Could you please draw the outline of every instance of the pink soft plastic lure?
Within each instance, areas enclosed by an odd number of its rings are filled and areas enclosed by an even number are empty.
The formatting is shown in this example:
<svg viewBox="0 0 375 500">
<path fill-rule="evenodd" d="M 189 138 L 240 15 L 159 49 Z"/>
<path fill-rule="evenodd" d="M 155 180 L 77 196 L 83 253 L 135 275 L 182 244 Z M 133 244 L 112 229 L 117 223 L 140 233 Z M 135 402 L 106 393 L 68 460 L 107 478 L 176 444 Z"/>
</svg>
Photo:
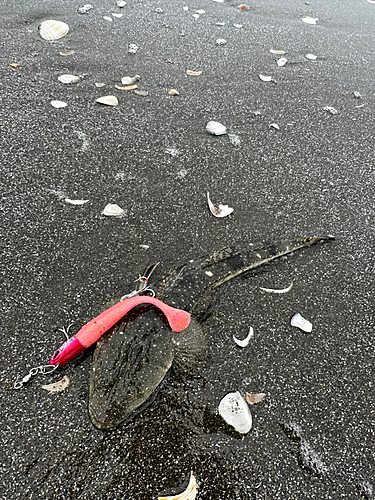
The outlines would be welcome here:
<svg viewBox="0 0 375 500">
<path fill-rule="evenodd" d="M 65 342 L 53 355 L 49 363 L 51 365 L 56 365 L 63 366 L 69 362 L 80 354 L 94 343 L 132 309 L 141 304 L 152 304 L 159 308 L 165 315 L 172 330 L 176 332 L 180 332 L 184 330 L 189 326 L 191 318 L 190 314 L 183 310 L 174 308 L 153 297 L 147 296 L 136 296 L 117 303 L 97 316 L 80 329 L 78 333 Z"/>
</svg>

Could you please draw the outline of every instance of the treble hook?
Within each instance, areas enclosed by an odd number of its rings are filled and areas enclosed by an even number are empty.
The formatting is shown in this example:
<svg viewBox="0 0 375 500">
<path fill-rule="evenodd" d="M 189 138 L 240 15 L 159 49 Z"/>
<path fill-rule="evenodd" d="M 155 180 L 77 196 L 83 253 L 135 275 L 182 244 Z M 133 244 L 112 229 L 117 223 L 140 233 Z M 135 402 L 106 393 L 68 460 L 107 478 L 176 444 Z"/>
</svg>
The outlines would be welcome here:
<svg viewBox="0 0 375 500">
<path fill-rule="evenodd" d="M 155 297 L 155 292 L 149 285 L 149 279 L 151 275 L 155 269 L 159 264 L 159 262 L 154 265 L 150 266 L 145 270 L 144 275 L 139 275 L 137 279 L 134 281 L 135 283 L 139 282 L 140 284 L 131 292 L 121 297 L 120 302 L 125 300 L 139 295 L 145 292 L 150 292 L 152 297 Z"/>
<path fill-rule="evenodd" d="M 14 383 L 14 389 L 19 389 L 29 382 L 30 378 L 38 374 L 38 373 L 43 374 L 47 374 L 51 373 L 57 369 L 59 365 L 57 364 L 55 365 L 43 365 L 36 367 L 32 368 L 28 374 L 21 380 Z"/>
</svg>

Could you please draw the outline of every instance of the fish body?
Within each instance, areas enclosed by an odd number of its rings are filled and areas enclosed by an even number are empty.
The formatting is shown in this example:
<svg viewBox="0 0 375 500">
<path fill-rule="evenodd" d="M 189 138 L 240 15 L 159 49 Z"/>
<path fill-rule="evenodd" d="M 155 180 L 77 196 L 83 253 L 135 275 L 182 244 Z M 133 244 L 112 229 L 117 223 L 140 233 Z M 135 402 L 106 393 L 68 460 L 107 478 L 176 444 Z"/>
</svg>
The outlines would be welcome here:
<svg viewBox="0 0 375 500">
<path fill-rule="evenodd" d="M 134 309 L 99 339 L 93 357 L 90 380 L 89 413 L 93 423 L 97 428 L 107 429 L 116 426 L 132 417 L 135 411 L 147 404 L 173 364 L 185 369 L 191 369 L 201 358 L 206 346 L 206 338 L 202 325 L 196 318 L 201 303 L 218 287 L 227 281 L 275 259 L 304 247 L 308 247 L 322 240 L 333 239 L 332 237 L 305 238 L 275 243 L 241 252 L 235 252 L 228 248 L 224 248 L 213 254 L 182 265 L 168 273 L 160 281 L 157 288 L 157 298 L 173 306 L 191 313 L 190 325 L 181 332 L 173 332 L 165 318 L 154 305 L 143 305 Z"/>
</svg>

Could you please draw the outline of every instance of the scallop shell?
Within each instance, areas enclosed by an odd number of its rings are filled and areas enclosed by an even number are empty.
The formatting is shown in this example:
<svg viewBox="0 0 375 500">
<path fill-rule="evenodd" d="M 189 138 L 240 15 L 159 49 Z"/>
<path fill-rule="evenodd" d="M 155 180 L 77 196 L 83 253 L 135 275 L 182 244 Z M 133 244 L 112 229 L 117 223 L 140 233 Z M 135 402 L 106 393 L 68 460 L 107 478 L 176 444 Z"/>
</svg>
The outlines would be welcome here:
<svg viewBox="0 0 375 500">
<path fill-rule="evenodd" d="M 236 431 L 242 434 L 245 434 L 249 432 L 252 426 L 252 418 L 249 407 L 245 400 L 238 391 L 237 392 L 229 393 L 222 399 L 219 405 L 219 413 L 228 424 L 235 428 Z"/>
<path fill-rule="evenodd" d="M 96 100 L 98 103 L 110 106 L 116 106 L 118 105 L 118 101 L 116 97 L 112 95 L 107 95 L 109 96 L 104 96 L 97 99 Z"/>
<path fill-rule="evenodd" d="M 158 497 L 158 500 L 193 500 L 196 498 L 197 492 L 197 487 L 195 478 L 192 472 L 191 474 L 189 483 L 186 489 L 181 493 L 177 495 L 164 497 Z"/>
<path fill-rule="evenodd" d="M 46 20 L 41 23 L 39 27 L 39 32 L 41 37 L 46 40 L 56 40 L 61 38 L 65 36 L 69 31 L 69 25 L 61 21 L 53 20 Z"/>
<path fill-rule="evenodd" d="M 307 333 L 311 333 L 312 329 L 312 324 L 307 320 L 300 315 L 302 314 L 297 313 L 295 314 L 294 314 L 290 321 L 291 325 L 296 327 Z"/>
</svg>

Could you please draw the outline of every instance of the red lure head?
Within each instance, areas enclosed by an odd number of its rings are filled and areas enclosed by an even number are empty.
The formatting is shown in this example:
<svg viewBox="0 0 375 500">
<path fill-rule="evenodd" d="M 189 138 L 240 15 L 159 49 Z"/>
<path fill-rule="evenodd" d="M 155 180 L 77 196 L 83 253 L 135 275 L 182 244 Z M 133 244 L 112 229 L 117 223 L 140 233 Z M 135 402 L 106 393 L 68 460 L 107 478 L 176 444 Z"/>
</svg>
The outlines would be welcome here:
<svg viewBox="0 0 375 500">
<path fill-rule="evenodd" d="M 63 366 L 69 362 L 80 354 L 86 349 L 74 335 L 62 345 L 53 355 L 50 360 L 49 365 L 56 365 Z"/>
</svg>

